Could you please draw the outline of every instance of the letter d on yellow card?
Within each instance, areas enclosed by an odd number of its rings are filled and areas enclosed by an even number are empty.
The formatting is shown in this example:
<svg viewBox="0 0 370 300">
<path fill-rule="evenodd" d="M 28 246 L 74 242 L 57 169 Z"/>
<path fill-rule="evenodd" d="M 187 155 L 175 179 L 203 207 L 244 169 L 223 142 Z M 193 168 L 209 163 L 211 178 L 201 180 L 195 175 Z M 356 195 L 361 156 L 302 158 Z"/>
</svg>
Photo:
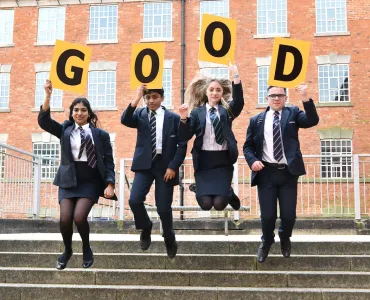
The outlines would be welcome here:
<svg viewBox="0 0 370 300">
<path fill-rule="evenodd" d="M 207 62 L 211 62 L 225 65 L 229 65 L 229 58 L 231 63 L 234 63 L 236 36 L 236 20 L 207 14 L 202 14 L 202 23 L 199 50 L 199 60 Z"/>
<path fill-rule="evenodd" d="M 289 88 L 293 88 L 305 81 L 309 56 L 310 42 L 295 40 L 284 38 L 275 38 L 273 47 L 271 64 L 268 81 L 268 85 Z"/>
<path fill-rule="evenodd" d="M 162 78 L 163 74 L 164 56 L 164 43 L 147 43 L 143 44 L 133 44 L 132 47 L 131 63 L 130 82 L 130 88 L 135 89 L 143 83 L 147 84 L 147 88 L 152 89 L 158 89 L 163 87 L 163 82 Z"/>
<path fill-rule="evenodd" d="M 86 46 L 67 42 L 59 40 L 56 40 L 50 74 L 50 79 L 52 82 L 54 88 L 77 93 L 80 94 L 84 94 L 87 81 L 89 64 L 92 52 L 92 49 Z"/>
</svg>

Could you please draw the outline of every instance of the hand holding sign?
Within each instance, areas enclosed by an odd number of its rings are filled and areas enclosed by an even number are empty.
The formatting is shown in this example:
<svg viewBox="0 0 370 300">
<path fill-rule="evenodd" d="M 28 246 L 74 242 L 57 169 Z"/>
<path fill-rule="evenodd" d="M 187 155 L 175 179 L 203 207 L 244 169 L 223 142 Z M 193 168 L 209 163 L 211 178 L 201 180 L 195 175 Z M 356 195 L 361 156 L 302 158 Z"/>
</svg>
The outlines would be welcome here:
<svg viewBox="0 0 370 300">
<path fill-rule="evenodd" d="M 50 99 L 52 94 L 53 87 L 52 86 L 52 82 L 50 80 L 46 80 L 45 85 L 44 83 L 44 88 L 46 96 L 46 98 Z"/>
<path fill-rule="evenodd" d="M 240 82 L 240 78 L 238 68 L 236 65 L 237 64 L 231 64 L 230 59 L 229 61 L 229 65 L 228 67 L 231 74 L 232 79 L 234 83 L 235 84 L 239 84 Z"/>
<path fill-rule="evenodd" d="M 302 83 L 295 88 L 295 91 L 299 93 L 301 97 L 301 99 L 303 102 L 307 102 L 309 101 L 307 89 L 308 88 L 307 84 L 303 82 L 304 83 Z"/>
</svg>

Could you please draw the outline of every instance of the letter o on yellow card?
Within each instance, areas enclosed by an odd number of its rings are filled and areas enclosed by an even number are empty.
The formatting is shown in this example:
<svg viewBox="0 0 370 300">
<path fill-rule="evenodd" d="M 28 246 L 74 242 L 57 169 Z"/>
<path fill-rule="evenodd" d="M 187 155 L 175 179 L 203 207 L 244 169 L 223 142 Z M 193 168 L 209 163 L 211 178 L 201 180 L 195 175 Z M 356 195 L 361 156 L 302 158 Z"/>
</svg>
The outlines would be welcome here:
<svg viewBox="0 0 370 300">
<path fill-rule="evenodd" d="M 163 76 L 164 52 L 164 43 L 147 43 L 143 44 L 133 44 L 132 47 L 131 63 L 130 80 L 130 88 L 135 89 L 142 84 L 145 83 L 149 89 L 162 88 L 163 84 L 162 78 Z"/>
</svg>

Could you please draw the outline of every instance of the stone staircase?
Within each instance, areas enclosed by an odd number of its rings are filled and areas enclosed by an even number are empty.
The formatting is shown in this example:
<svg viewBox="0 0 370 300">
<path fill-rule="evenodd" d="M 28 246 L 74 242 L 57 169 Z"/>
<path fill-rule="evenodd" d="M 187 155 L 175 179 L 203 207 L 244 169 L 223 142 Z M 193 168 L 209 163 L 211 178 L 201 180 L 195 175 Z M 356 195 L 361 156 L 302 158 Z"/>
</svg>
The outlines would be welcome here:
<svg viewBox="0 0 370 300">
<path fill-rule="evenodd" d="M 280 243 L 274 244 L 265 263 L 258 265 L 255 254 L 259 243 L 257 236 L 244 241 L 242 237 L 231 237 L 187 236 L 186 240 L 178 234 L 179 253 L 172 261 L 166 257 L 164 244 L 160 237 L 153 235 L 153 242 L 148 252 L 144 253 L 139 250 L 138 235 L 134 236 L 136 240 L 119 241 L 115 240 L 101 240 L 91 241 L 95 256 L 95 262 L 92 268 L 87 270 L 81 268 L 82 255 L 78 252 L 82 244 L 76 240 L 73 245 L 75 252 L 66 270 L 58 271 L 54 268 L 56 259 L 62 250 L 62 242 L 55 240 L 40 239 L 26 240 L 14 240 L 12 236 L 2 235 L 0 241 L 0 300 L 34 300 L 105 299 L 110 300 L 173 299 L 177 300 L 210 299 L 297 300 L 315 299 L 320 300 L 343 300 L 370 299 L 370 238 L 366 236 L 348 237 L 342 242 L 339 236 L 332 240 L 324 237 L 315 242 L 315 235 L 302 240 L 297 235 L 293 241 L 293 256 L 285 260 L 280 253 Z"/>
</svg>

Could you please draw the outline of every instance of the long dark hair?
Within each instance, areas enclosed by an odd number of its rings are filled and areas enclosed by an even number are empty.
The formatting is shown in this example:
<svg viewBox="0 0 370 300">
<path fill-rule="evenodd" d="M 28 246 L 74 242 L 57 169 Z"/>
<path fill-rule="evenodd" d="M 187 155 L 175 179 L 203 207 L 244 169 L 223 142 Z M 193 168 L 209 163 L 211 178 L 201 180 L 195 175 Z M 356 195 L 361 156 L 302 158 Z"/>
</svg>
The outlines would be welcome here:
<svg viewBox="0 0 370 300">
<path fill-rule="evenodd" d="M 85 98 L 76 98 L 71 104 L 69 110 L 70 108 L 69 119 L 70 121 L 74 122 L 72 115 L 74 107 L 79 103 L 81 103 L 86 107 L 88 111 L 89 117 L 87 120 L 87 122 L 92 124 L 95 127 L 97 127 L 98 118 L 96 114 L 92 111 L 89 101 Z"/>
</svg>

